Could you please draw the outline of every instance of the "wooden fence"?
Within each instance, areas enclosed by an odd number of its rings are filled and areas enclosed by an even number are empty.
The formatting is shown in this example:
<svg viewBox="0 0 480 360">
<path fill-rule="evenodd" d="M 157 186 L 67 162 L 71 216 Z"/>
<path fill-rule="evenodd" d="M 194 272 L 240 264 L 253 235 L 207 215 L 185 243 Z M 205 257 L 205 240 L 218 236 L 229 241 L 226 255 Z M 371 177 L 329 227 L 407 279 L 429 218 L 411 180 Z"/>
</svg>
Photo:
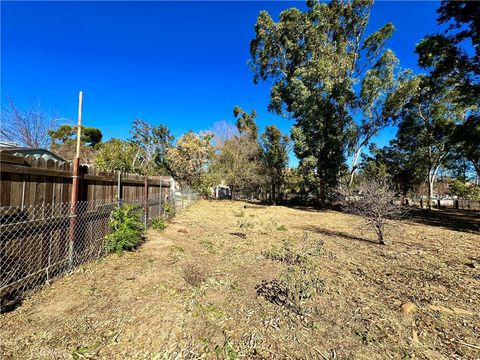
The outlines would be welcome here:
<svg viewBox="0 0 480 360">
<path fill-rule="evenodd" d="M 152 220 L 164 215 L 167 202 L 175 207 L 177 194 L 173 179 L 169 177 L 100 172 L 91 167 L 80 166 L 79 195 L 74 214 L 70 203 L 71 197 L 73 169 L 73 164 L 29 156 L 12 155 L 0 151 L 0 311 L 5 306 L 22 298 L 24 294 L 57 276 L 83 263 L 103 256 L 106 252 L 105 238 L 109 231 L 109 220 L 111 212 L 119 202 L 137 205 L 142 208 L 142 219 L 146 225 Z M 184 206 L 184 198 L 182 194 L 180 205 Z"/>
<path fill-rule="evenodd" d="M 68 162 L 58 162 L 53 160 L 37 159 L 31 156 L 18 156 L 0 152 L 0 184 L 1 188 L 0 207 L 9 207 L 22 208 L 33 205 L 56 205 L 61 203 L 70 202 L 71 196 L 73 165 Z M 79 201 L 124 199 L 125 200 L 152 197 L 167 195 L 173 187 L 173 179 L 168 176 L 145 176 L 134 174 L 125 174 L 100 172 L 92 167 L 81 165 L 80 172 Z"/>
</svg>

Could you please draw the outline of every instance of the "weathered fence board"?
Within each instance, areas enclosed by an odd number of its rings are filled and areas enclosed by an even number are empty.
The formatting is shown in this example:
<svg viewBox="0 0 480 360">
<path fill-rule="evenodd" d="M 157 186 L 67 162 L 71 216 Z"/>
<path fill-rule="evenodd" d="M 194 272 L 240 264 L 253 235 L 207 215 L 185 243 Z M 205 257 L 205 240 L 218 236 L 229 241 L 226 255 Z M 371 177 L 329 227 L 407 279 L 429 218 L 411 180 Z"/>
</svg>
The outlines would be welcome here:
<svg viewBox="0 0 480 360">
<path fill-rule="evenodd" d="M 35 159 L 31 156 L 17 156 L 0 152 L 0 176 L 1 186 L 0 207 L 10 206 L 23 208 L 32 205 L 58 204 L 70 201 L 70 195 L 72 184 L 73 167 L 71 163 L 56 162 L 52 160 L 47 161 L 42 158 Z M 99 172 L 92 167 L 82 165 L 80 169 L 79 201 L 102 200 L 113 200 L 118 199 L 119 190 L 118 173 Z M 145 196 L 145 176 L 134 174 L 121 174 L 120 181 L 121 193 L 124 199 L 138 199 Z M 168 176 L 147 176 L 148 194 L 152 195 L 159 194 L 161 188 L 170 189 L 172 178 Z"/>
</svg>

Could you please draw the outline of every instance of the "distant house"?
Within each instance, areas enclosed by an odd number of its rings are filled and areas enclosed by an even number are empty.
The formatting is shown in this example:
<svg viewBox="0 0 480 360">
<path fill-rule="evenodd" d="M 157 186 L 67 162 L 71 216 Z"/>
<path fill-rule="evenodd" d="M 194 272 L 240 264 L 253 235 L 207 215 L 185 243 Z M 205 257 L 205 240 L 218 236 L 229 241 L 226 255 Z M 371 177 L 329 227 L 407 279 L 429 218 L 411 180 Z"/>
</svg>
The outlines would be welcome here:
<svg viewBox="0 0 480 360">
<path fill-rule="evenodd" d="M 28 155 L 32 156 L 37 159 L 42 158 L 46 160 L 52 160 L 61 162 L 65 162 L 65 160 L 57 155 L 48 150 L 39 148 L 21 147 L 11 143 L 0 142 L 0 152 L 9 154 L 14 155 L 24 155 L 22 156 Z"/>
</svg>

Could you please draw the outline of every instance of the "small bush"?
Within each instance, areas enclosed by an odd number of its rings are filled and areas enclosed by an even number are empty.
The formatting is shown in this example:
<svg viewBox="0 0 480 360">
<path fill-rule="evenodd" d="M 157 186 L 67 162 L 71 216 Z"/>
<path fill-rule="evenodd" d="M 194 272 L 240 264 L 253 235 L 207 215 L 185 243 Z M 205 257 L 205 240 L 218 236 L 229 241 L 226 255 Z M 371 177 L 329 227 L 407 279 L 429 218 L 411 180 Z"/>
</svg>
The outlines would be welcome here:
<svg viewBox="0 0 480 360">
<path fill-rule="evenodd" d="M 285 225 L 281 225 L 277 227 L 277 231 L 287 231 L 287 229 Z"/>
<path fill-rule="evenodd" d="M 312 264 L 307 261 L 301 264 L 289 265 L 287 269 L 282 272 L 280 279 L 274 279 L 270 281 L 263 281 L 256 286 L 256 292 L 258 296 L 262 296 L 268 301 L 274 304 L 288 308 L 296 313 L 300 315 L 305 313 L 303 303 L 307 300 L 324 291 L 324 282 L 318 276 L 317 268 Z"/>
<path fill-rule="evenodd" d="M 304 232 L 304 233 L 302 237 L 302 252 L 307 255 L 314 256 L 319 256 L 324 254 L 325 253 L 324 246 L 324 241 L 320 239 L 316 238 L 311 238 L 307 232 Z"/>
<path fill-rule="evenodd" d="M 262 254 L 265 258 L 281 262 L 288 264 L 298 264 L 302 262 L 306 259 L 306 255 L 299 252 L 292 248 L 289 240 L 283 240 L 282 247 L 278 248 L 274 246 L 269 250 L 263 251 Z"/>
<path fill-rule="evenodd" d="M 115 207 L 111 214 L 109 224 L 111 232 L 110 234 L 106 236 L 107 248 L 109 252 L 121 253 L 126 250 L 132 250 L 138 246 L 143 236 L 143 233 L 145 229 L 144 225 L 141 220 L 141 209 L 138 205 L 124 204 L 125 205 Z"/>
<path fill-rule="evenodd" d="M 170 219 L 174 217 L 176 212 L 175 209 L 175 208 L 172 203 L 168 202 L 165 202 L 163 205 L 165 215 L 167 219 Z"/>
<path fill-rule="evenodd" d="M 166 229 L 167 225 L 166 221 L 165 219 L 160 217 L 161 218 L 157 218 L 152 221 L 152 225 L 151 225 L 154 230 L 158 230 L 160 231 Z"/>
<path fill-rule="evenodd" d="M 306 261 L 301 264 L 289 266 L 281 275 L 281 280 L 287 285 L 291 299 L 298 307 L 304 301 L 309 299 L 317 294 L 323 292 L 324 288 L 324 282 L 318 276 L 317 268 L 313 263 Z"/>
</svg>

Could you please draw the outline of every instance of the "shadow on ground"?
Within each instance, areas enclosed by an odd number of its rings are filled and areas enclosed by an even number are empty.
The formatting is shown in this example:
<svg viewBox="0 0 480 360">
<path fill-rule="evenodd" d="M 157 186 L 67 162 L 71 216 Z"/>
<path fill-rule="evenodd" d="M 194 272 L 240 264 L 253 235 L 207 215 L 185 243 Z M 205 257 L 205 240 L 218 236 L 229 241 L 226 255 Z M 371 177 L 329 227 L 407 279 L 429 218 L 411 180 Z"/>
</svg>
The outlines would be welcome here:
<svg viewBox="0 0 480 360">
<path fill-rule="evenodd" d="M 408 211 L 407 219 L 413 222 L 426 225 L 443 227 L 451 230 L 475 233 L 480 233 L 480 212 L 472 210 L 448 209 L 434 209 L 430 210 L 413 207 Z M 278 205 L 298 210 L 316 213 L 330 210 L 343 212 L 339 205 L 331 205 L 323 207 L 311 205 L 288 204 L 282 203 Z M 353 236 L 349 234 L 318 228 L 308 230 L 322 233 L 326 235 L 334 235 L 360 241 L 373 242 L 373 241 Z M 267 202 L 260 202 L 249 202 L 250 204 L 260 206 L 272 206 Z"/>
<path fill-rule="evenodd" d="M 374 244 L 378 244 L 379 243 L 371 239 L 355 236 L 351 234 L 345 232 L 334 230 L 327 229 L 319 227 L 313 226 L 301 226 L 303 227 L 299 227 L 299 229 L 323 235 L 330 236 L 334 236 L 344 238 L 350 240 L 357 241 Z"/>
<path fill-rule="evenodd" d="M 409 214 L 411 221 L 422 224 L 433 226 L 438 226 L 458 231 L 480 233 L 480 212 L 468 210 L 445 209 L 437 210 L 432 210 L 416 208 L 412 208 Z"/>
</svg>

